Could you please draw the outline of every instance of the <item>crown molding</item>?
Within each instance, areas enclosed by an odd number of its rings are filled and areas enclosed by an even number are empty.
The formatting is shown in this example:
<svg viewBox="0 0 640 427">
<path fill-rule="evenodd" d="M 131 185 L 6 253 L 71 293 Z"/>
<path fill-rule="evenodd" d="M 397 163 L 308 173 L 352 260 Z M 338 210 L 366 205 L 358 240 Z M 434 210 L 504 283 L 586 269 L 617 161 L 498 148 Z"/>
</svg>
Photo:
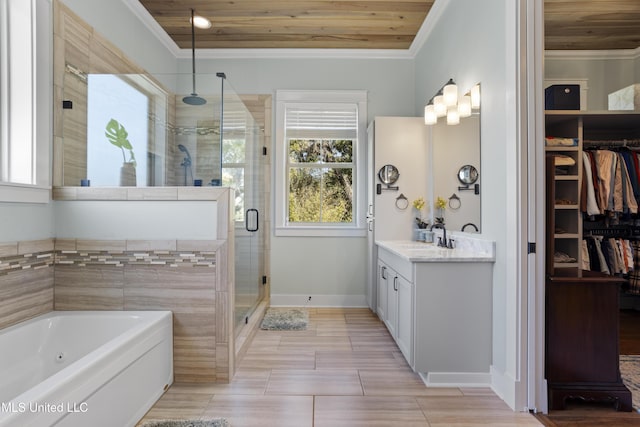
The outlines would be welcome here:
<svg viewBox="0 0 640 427">
<path fill-rule="evenodd" d="M 179 47 L 147 10 L 138 0 L 121 0 L 133 13 L 168 50 L 177 58 L 181 51 Z"/>
<path fill-rule="evenodd" d="M 440 19 L 447 7 L 451 2 L 451 0 L 435 0 L 433 4 L 415 37 L 408 51 L 412 59 L 413 57 L 414 59 L 432 32 L 435 25 Z"/>
<path fill-rule="evenodd" d="M 640 47 L 633 49 L 601 50 L 545 50 L 544 55 L 546 59 L 580 60 L 609 60 L 613 59 L 628 60 L 640 59 Z"/>
<path fill-rule="evenodd" d="M 197 55 L 198 59 L 283 59 L 356 59 L 412 59 L 415 57 L 406 49 L 316 49 L 318 48 L 298 49 L 256 48 L 258 49 L 197 49 Z M 191 50 L 182 48 L 176 56 L 177 59 L 186 59 L 191 58 Z"/>
</svg>

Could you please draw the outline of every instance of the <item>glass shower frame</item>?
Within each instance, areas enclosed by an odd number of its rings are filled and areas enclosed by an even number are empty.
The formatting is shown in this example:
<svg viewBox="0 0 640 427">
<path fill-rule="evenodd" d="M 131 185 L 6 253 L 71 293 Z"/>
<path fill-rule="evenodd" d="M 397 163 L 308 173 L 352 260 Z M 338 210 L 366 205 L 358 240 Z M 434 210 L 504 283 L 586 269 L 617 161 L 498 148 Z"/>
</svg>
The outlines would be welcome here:
<svg viewBox="0 0 640 427">
<path fill-rule="evenodd" d="M 236 332 L 242 327 L 264 295 L 263 277 L 265 273 L 264 180 L 263 151 L 264 133 L 223 73 L 196 75 L 198 95 L 206 100 L 205 105 L 188 105 L 182 100 L 193 92 L 192 74 L 86 74 L 67 64 L 63 77 L 63 94 L 62 119 L 62 140 L 55 157 L 54 172 L 54 185 L 63 187 L 76 186 L 106 187 L 223 186 L 232 188 L 235 205 L 234 217 L 235 293 L 234 319 Z"/>
</svg>

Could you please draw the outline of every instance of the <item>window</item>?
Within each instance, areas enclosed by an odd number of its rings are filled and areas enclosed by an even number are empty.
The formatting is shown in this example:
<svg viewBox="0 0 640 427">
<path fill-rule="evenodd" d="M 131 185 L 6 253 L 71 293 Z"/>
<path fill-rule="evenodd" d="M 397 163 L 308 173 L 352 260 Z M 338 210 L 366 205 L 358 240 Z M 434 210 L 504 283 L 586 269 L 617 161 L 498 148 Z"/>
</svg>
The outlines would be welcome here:
<svg viewBox="0 0 640 427">
<path fill-rule="evenodd" d="M 276 235 L 307 236 L 361 236 L 365 234 L 363 226 L 364 185 L 365 143 L 364 131 L 366 126 L 366 93 L 361 91 L 303 91 L 279 91 L 277 95 L 276 168 Z"/>
<path fill-rule="evenodd" d="M 45 0 L 0 0 L 0 201 L 49 202 L 49 155 L 51 135 L 51 121 L 50 117 L 51 99 L 50 79 L 51 71 L 50 51 L 51 53 L 51 3 Z"/>
</svg>

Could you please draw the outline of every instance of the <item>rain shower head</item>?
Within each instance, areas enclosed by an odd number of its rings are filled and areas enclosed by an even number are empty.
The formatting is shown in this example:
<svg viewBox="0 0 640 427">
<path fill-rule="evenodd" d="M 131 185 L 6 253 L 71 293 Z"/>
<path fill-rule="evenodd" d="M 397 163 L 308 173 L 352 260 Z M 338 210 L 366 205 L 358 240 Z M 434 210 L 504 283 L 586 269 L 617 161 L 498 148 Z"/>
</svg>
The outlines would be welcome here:
<svg viewBox="0 0 640 427">
<path fill-rule="evenodd" d="M 192 53 L 192 80 L 193 90 L 191 95 L 183 97 L 182 101 L 186 104 L 191 105 L 197 106 L 206 104 L 206 100 L 203 98 L 198 96 L 196 92 L 196 79 L 195 56 L 195 14 L 194 9 L 191 9 L 191 31 Z"/>
<path fill-rule="evenodd" d="M 186 104 L 191 105 L 195 105 L 197 106 L 206 104 L 206 100 L 203 98 L 194 93 L 191 94 L 191 95 L 183 97 L 182 101 Z"/>
</svg>

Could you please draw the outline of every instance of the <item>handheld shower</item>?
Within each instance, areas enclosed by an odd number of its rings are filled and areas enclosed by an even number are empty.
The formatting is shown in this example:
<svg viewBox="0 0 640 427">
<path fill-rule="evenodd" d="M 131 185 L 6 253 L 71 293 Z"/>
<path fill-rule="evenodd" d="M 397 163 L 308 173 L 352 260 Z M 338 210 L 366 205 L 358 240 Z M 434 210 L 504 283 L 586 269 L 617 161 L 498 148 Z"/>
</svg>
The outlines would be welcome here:
<svg viewBox="0 0 640 427">
<path fill-rule="evenodd" d="M 192 163 L 191 156 L 187 148 L 183 145 L 182 144 L 178 144 L 178 149 L 185 154 L 186 157 L 182 161 L 181 165 L 184 169 L 184 185 L 187 186 L 187 169 L 188 169 L 191 177 L 192 183 L 193 181 L 193 173 L 191 167 Z"/>
</svg>

